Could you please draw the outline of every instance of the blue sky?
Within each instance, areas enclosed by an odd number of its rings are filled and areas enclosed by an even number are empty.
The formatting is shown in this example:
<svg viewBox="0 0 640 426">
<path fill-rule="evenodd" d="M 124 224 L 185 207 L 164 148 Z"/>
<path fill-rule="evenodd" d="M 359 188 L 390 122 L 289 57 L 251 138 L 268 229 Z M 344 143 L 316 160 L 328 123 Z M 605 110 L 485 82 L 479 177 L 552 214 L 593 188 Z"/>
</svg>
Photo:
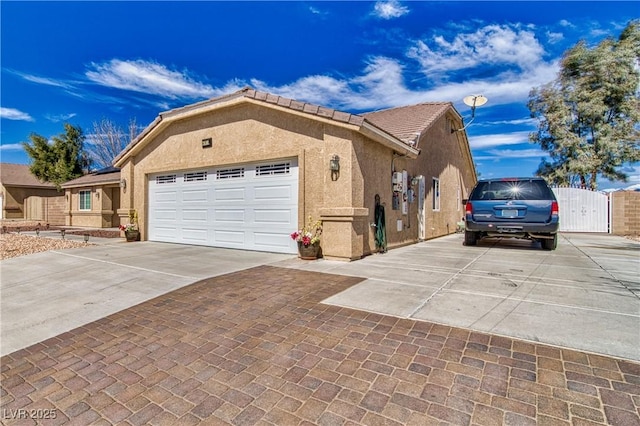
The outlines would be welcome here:
<svg viewBox="0 0 640 426">
<path fill-rule="evenodd" d="M 124 2 L 59 2 L 1 1 L 0 6 L 1 30 L 0 154 L 2 162 L 29 164 L 20 144 L 33 132 L 49 137 L 62 133 L 64 121 L 81 126 L 90 139 L 93 123 L 107 117 L 125 129 L 132 118 L 145 128 L 160 112 L 237 90 L 247 85 L 276 94 L 356 113 L 429 101 L 452 101 L 467 122 L 471 111 L 461 101 L 466 95 L 483 94 L 490 101 L 476 111 L 476 119 L 467 130 L 475 162 L 482 178 L 533 175 L 544 153 L 528 141 L 528 133 L 536 129 L 526 106 L 530 89 L 555 79 L 561 54 L 582 39 L 593 45 L 608 36 L 617 37 L 629 21 L 640 16 L 637 2 L 548 1 L 544 2 L 479 1 L 281 2 Z M 640 184 L 640 165 L 628 165 L 629 183 L 600 182 L 601 189 Z"/>
</svg>

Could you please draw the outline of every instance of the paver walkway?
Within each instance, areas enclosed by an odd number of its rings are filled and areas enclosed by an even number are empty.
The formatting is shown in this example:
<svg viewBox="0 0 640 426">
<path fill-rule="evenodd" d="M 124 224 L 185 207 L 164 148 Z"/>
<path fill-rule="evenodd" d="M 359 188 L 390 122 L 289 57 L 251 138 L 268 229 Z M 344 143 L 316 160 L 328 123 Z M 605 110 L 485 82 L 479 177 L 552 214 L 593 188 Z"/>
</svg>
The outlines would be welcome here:
<svg viewBox="0 0 640 426">
<path fill-rule="evenodd" d="M 187 425 L 191 424 L 282 425 L 314 424 L 327 425 L 422 425 L 437 424 L 476 425 L 591 424 L 640 425 L 640 364 L 633 362 L 438 325 L 320 304 L 321 300 L 360 281 L 356 278 L 263 266 L 198 282 L 1 358 L 1 394 L 2 424 L 37 424 L 59 424 Z"/>
</svg>

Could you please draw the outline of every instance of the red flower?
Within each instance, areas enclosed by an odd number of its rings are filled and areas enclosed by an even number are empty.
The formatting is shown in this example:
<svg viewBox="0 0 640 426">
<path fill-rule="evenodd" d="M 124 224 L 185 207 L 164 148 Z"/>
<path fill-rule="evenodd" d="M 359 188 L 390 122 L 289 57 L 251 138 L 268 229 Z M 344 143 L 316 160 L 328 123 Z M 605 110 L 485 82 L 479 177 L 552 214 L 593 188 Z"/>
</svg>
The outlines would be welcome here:
<svg viewBox="0 0 640 426">
<path fill-rule="evenodd" d="M 311 237 L 305 235 L 305 236 L 302 237 L 302 241 L 303 245 L 307 246 L 311 244 Z"/>
</svg>

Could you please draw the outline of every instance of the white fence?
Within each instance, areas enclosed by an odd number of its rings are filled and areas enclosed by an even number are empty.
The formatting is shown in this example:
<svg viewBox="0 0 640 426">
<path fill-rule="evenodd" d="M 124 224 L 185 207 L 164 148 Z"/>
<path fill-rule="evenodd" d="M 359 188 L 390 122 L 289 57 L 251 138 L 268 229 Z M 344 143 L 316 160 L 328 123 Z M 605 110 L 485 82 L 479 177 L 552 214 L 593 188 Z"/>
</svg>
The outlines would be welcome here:
<svg viewBox="0 0 640 426">
<path fill-rule="evenodd" d="M 609 197 L 607 194 L 586 189 L 573 187 L 553 187 L 552 189 L 558 201 L 559 206 L 560 224 L 560 230 L 568 232 L 610 232 L 609 220 L 610 214 L 610 206 Z"/>
</svg>

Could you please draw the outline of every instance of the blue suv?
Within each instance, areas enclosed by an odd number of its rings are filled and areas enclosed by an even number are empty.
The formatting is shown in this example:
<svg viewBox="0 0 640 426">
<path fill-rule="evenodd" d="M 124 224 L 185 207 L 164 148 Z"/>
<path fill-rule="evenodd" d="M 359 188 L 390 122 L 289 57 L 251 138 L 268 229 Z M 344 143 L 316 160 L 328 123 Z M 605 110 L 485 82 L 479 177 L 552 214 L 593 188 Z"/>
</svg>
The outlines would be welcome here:
<svg viewBox="0 0 640 426">
<path fill-rule="evenodd" d="M 540 178 L 502 178 L 500 179 L 487 179 L 478 181 L 465 205 L 465 230 L 464 245 L 473 246 L 480 239 L 486 237 L 504 237 L 528 239 L 541 242 L 542 247 L 547 250 L 556 250 L 559 226 L 559 212 L 558 203 L 553 192 L 544 179 Z"/>
</svg>

